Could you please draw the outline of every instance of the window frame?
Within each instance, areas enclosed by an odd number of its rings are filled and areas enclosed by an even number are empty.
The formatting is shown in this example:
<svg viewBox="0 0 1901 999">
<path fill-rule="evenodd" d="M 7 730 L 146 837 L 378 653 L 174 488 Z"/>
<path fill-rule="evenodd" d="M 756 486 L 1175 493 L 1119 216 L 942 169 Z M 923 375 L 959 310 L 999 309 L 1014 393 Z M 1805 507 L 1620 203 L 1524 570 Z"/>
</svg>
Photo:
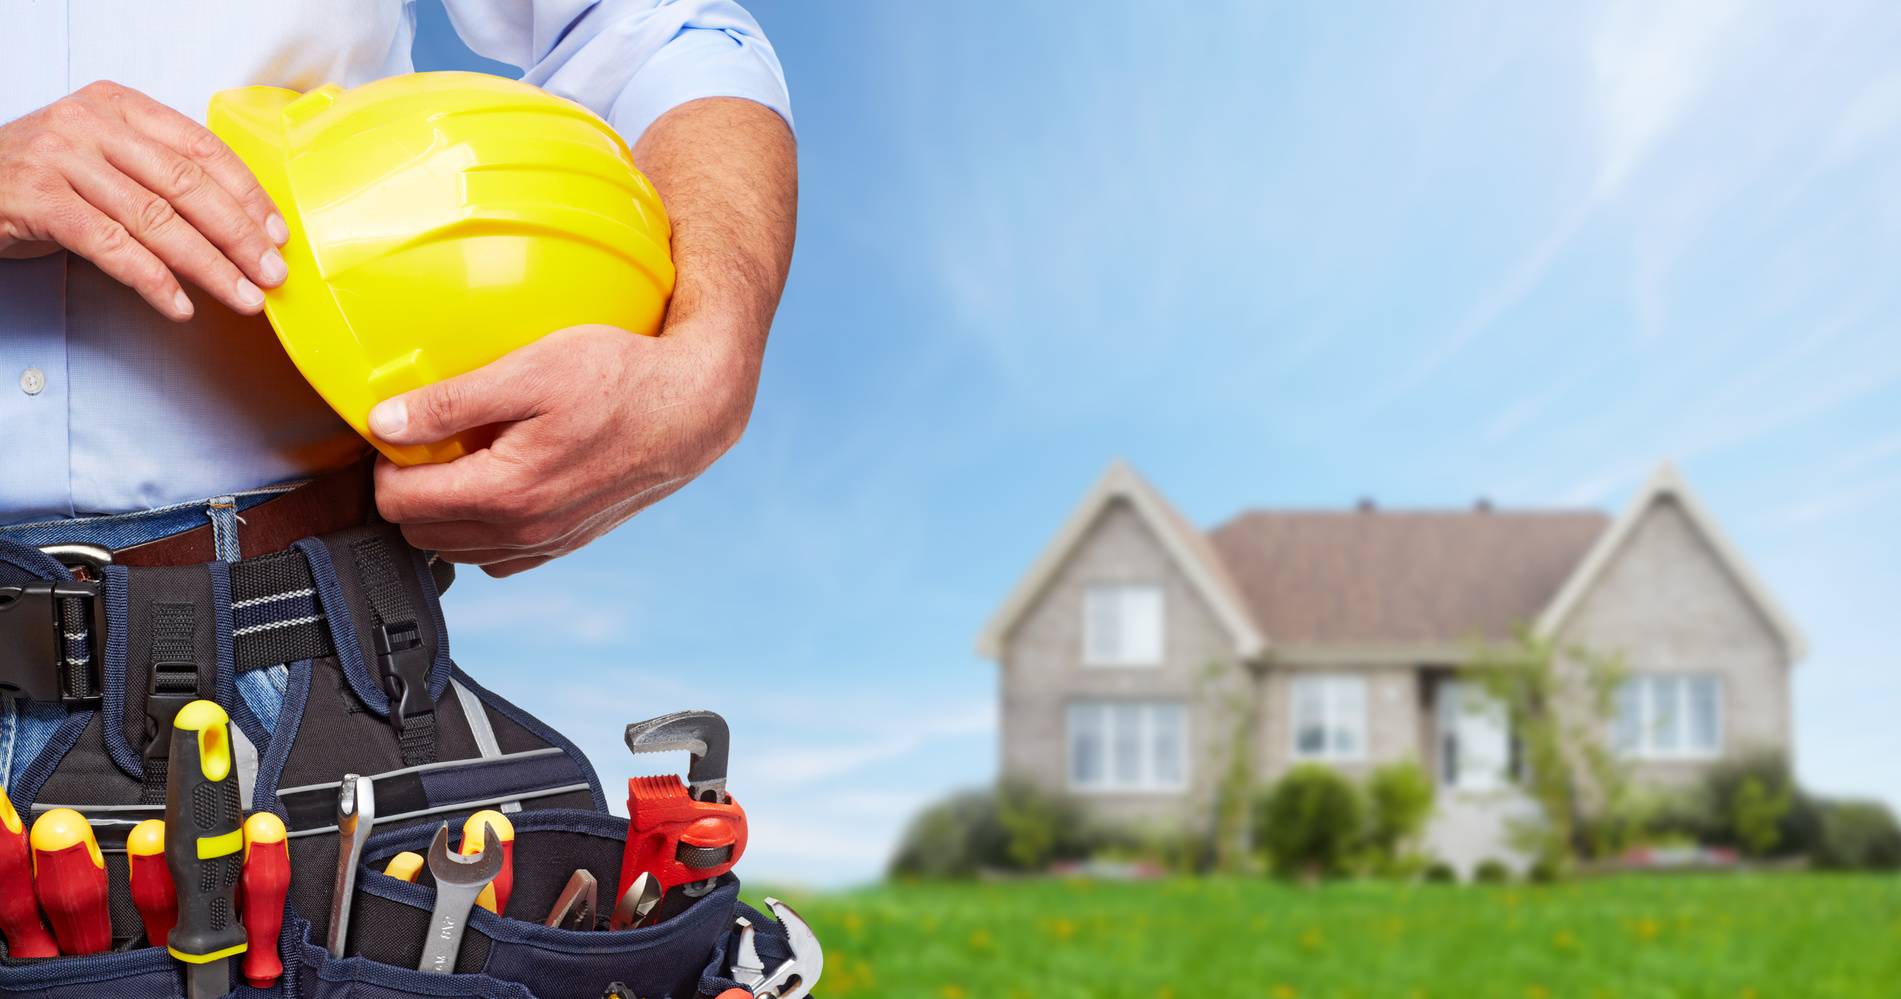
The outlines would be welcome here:
<svg viewBox="0 0 1901 999">
<path fill-rule="evenodd" d="M 1105 580 L 1085 583 L 1081 613 L 1081 664 L 1089 668 L 1126 669 L 1148 669 L 1161 667 L 1166 660 L 1167 644 L 1167 590 L 1160 582 L 1116 581 Z M 1126 612 L 1125 595 L 1131 591 L 1140 591 L 1154 594 L 1154 626 L 1155 644 L 1153 657 L 1121 655 L 1112 658 L 1098 656 L 1094 641 L 1097 600 L 1107 597 L 1115 601 L 1118 647 L 1127 644 L 1121 640 L 1128 634 L 1122 623 Z"/>
<path fill-rule="evenodd" d="M 1347 763 L 1365 762 L 1369 757 L 1370 720 L 1372 689 L 1367 677 L 1359 674 L 1343 673 L 1339 674 L 1311 673 L 1290 677 L 1288 708 L 1290 758 L 1298 762 Z M 1340 709 L 1334 689 L 1353 685 L 1359 689 L 1359 710 L 1353 726 L 1356 736 L 1354 750 L 1342 752 L 1333 746 L 1332 734 L 1339 725 L 1335 715 Z M 1320 699 L 1322 746 L 1318 751 L 1305 750 L 1301 745 L 1300 688 L 1310 684 L 1319 684 L 1322 691 Z"/>
<path fill-rule="evenodd" d="M 1641 761 L 1710 761 L 1723 757 L 1727 730 L 1726 677 L 1714 671 L 1644 670 L 1631 672 L 1624 680 L 1617 698 L 1618 713 L 1610 719 L 1609 736 L 1612 746 L 1623 758 Z M 1696 726 L 1693 715 L 1694 687 L 1697 681 L 1708 681 L 1714 688 L 1713 746 L 1692 745 Z M 1676 745 L 1668 747 L 1658 746 L 1655 739 L 1658 715 L 1659 685 L 1666 682 L 1673 687 L 1672 691 Z M 1623 689 L 1635 689 L 1638 718 L 1635 726 L 1636 740 L 1634 745 L 1620 745 L 1620 731 L 1623 727 Z"/>
<path fill-rule="evenodd" d="M 1065 704 L 1063 778 L 1065 788 L 1080 794 L 1178 794 L 1187 792 L 1192 780 L 1191 727 L 1187 703 L 1175 700 L 1081 699 Z M 1117 709 L 1128 710 L 1131 706 L 1138 712 L 1138 777 L 1132 782 L 1121 782 L 1116 775 L 1115 748 L 1120 735 Z M 1100 740 L 1096 753 L 1098 780 L 1086 783 L 1076 780 L 1078 716 L 1084 712 L 1095 715 L 1091 726 Z M 1169 782 L 1158 778 L 1159 714 L 1173 710 L 1179 720 L 1174 756 L 1177 779 Z"/>
</svg>

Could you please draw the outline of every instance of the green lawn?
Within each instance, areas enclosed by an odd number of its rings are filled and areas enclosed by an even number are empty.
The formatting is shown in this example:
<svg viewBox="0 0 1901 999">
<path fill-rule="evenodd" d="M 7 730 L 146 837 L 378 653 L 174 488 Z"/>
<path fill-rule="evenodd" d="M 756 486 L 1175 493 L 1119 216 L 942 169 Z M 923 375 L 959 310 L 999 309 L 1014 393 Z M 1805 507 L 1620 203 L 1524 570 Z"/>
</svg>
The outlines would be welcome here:
<svg viewBox="0 0 1901 999">
<path fill-rule="evenodd" d="M 1146 884 L 1067 882 L 887 886 L 837 894 L 791 896 L 827 946 L 821 998 L 870 997 L 953 999 L 1120 997 L 1199 999 L 1312 996 L 1557 997 L 1584 996 L 1901 996 L 1901 880 L 1880 876 L 1785 875 L 1619 878 L 1547 887 L 1342 884 L 1305 889 L 1259 880 L 1182 880 Z"/>
</svg>

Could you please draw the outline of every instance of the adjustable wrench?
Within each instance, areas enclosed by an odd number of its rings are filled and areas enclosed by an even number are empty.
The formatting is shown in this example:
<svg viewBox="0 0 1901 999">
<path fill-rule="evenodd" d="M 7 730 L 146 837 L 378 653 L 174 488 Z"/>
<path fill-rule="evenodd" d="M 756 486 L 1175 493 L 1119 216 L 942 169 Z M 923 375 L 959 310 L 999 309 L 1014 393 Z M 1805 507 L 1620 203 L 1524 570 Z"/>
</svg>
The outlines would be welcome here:
<svg viewBox="0 0 1901 999">
<path fill-rule="evenodd" d="M 338 864 L 333 892 L 332 908 L 327 947 L 332 956 L 341 958 L 345 947 L 357 868 L 360 863 L 363 847 L 370 835 L 375 821 L 375 802 L 373 781 L 370 777 L 347 773 L 339 784 L 337 811 L 339 838 Z"/>
<path fill-rule="evenodd" d="M 754 939 L 755 931 L 748 919 L 741 917 L 735 922 L 742 932 L 731 966 L 732 978 L 750 990 L 757 999 L 805 999 L 819 981 L 823 967 L 823 951 L 811 929 L 793 909 L 775 898 L 767 897 L 764 901 L 786 932 L 793 955 L 768 973 L 757 952 Z"/>
<path fill-rule="evenodd" d="M 501 872 L 503 857 L 500 842 L 492 826 L 484 823 L 483 849 L 468 856 L 450 852 L 448 825 L 445 821 L 439 829 L 427 855 L 428 867 L 436 883 L 436 897 L 429 930 L 418 968 L 423 972 L 452 973 L 470 913 L 481 893 Z"/>
<path fill-rule="evenodd" d="M 708 710 L 680 712 L 629 725 L 624 733 L 627 746 L 634 754 L 685 750 L 692 758 L 685 785 L 673 774 L 634 778 L 629 781 L 629 829 L 616 899 L 625 898 L 639 874 L 651 874 L 662 896 L 678 886 L 686 896 L 700 896 L 737 862 L 747 843 L 746 813 L 725 790 L 730 739 L 728 726 L 721 716 Z M 673 905 L 669 903 L 655 918 L 663 918 Z"/>
</svg>

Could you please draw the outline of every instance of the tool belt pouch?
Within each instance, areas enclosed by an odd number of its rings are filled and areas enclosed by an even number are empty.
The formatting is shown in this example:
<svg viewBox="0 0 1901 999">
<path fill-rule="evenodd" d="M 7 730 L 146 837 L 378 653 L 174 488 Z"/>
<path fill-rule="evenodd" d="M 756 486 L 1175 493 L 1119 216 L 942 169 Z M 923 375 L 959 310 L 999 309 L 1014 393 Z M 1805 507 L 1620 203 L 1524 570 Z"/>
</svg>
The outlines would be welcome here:
<svg viewBox="0 0 1901 999">
<path fill-rule="evenodd" d="M 592 867 L 604 886 L 615 885 L 625 820 L 612 818 L 594 770 L 573 743 L 462 673 L 452 661 L 438 594 L 451 575 L 405 543 L 394 526 L 378 523 L 301 541 L 281 552 L 235 562 L 166 568 L 106 566 L 97 582 L 76 582 L 71 571 L 37 549 L 0 541 L 0 683 L 51 738 L 33 761 L 16 760 L 8 793 L 24 819 L 63 805 L 87 815 L 106 857 L 115 945 L 135 942 L 143 930 L 127 886 L 126 833 L 140 820 L 163 816 L 166 748 L 173 714 L 194 698 L 214 699 L 230 713 L 238 781 L 245 810 L 276 812 L 289 828 L 292 876 L 281 948 L 287 973 L 274 994 L 554 996 L 544 985 L 560 978 L 534 965 L 535 945 L 512 934 L 542 929 L 484 918 L 473 926 L 462 960 L 520 975 L 465 991 L 447 990 L 443 976 L 372 963 L 376 956 L 319 961 L 337 863 L 336 794 L 342 774 L 375 778 L 378 842 L 422 842 L 445 820 L 455 826 L 476 809 L 501 808 L 527 835 L 517 856 L 520 905 L 543 900 L 541 864 Z M 149 997 L 181 994 L 178 966 L 162 948 L 142 947 L 106 955 L 0 962 L 0 995 L 93 996 L 114 988 Z M 672 989 L 723 956 L 717 928 L 742 912 L 727 885 L 700 900 L 693 920 L 661 932 L 607 933 L 570 949 L 623 944 Z M 381 897 L 361 889 L 351 937 L 382 942 L 388 935 L 368 907 L 392 906 L 390 919 L 406 914 L 404 894 L 424 888 L 383 885 Z M 570 838 L 538 860 L 533 844 L 542 835 Z M 606 860 L 570 860 L 564 851 L 590 846 Z M 331 981 L 386 982 L 373 989 L 323 988 Z M 761 952 L 779 943 L 762 933 Z M 358 884 L 391 881 L 376 873 Z M 592 984 L 594 999 L 611 977 Z"/>
<path fill-rule="evenodd" d="M 477 908 L 465 928 L 455 970 L 476 980 L 522 983 L 542 999 L 600 999 L 607 984 L 618 980 L 635 996 L 710 996 L 736 986 L 723 972 L 736 915 L 749 915 L 759 932 L 754 941 L 763 958 L 773 963 L 791 956 L 776 923 L 738 902 L 739 882 L 729 874 L 682 911 L 654 926 L 618 931 L 607 929 L 608 911 L 601 912 L 597 930 L 581 931 L 540 925 L 574 870 L 587 869 L 600 885 L 602 910 L 611 910 L 613 890 L 619 882 L 626 827 L 624 818 L 580 810 L 535 810 L 515 817 L 514 883 L 504 918 Z M 428 930 L 435 892 L 426 869 L 415 885 L 380 873 L 388 859 L 403 850 L 426 853 L 433 828 L 416 828 L 376 834 L 366 849 L 364 866 L 359 871 L 348 959 L 320 967 L 319 976 L 352 977 L 360 974 L 372 981 L 383 967 L 416 968 Z"/>
</svg>

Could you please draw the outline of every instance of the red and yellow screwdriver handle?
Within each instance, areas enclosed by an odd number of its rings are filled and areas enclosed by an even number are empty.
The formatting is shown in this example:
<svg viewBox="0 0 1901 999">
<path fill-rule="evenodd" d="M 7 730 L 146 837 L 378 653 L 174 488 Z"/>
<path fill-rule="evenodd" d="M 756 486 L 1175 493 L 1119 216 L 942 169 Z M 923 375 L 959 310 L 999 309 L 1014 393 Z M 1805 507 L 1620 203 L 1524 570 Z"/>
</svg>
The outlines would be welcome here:
<svg viewBox="0 0 1901 999">
<path fill-rule="evenodd" d="M 512 891 L 514 846 L 515 832 L 511 823 L 500 811 L 482 810 L 471 815 L 464 823 L 459 849 L 461 856 L 472 856 L 485 848 L 483 829 L 485 823 L 493 827 L 496 837 L 501 841 L 502 865 L 496 877 L 479 895 L 475 904 L 491 913 L 504 914 Z"/>
<path fill-rule="evenodd" d="M 111 928 L 107 881 L 103 856 L 88 821 L 73 809 L 57 808 L 42 814 L 33 824 L 30 840 L 33 853 L 35 894 L 51 925 L 61 954 L 81 955 L 105 952 L 111 948 Z"/>
<path fill-rule="evenodd" d="M 149 945 L 164 947 L 177 918 L 177 898 L 165 855 L 165 826 L 163 820 L 149 819 L 137 824 L 128 836 L 127 843 L 130 894 L 143 922 Z"/>
<path fill-rule="evenodd" d="M 248 817 L 243 824 L 245 843 L 241 878 L 242 898 L 242 919 L 249 945 L 242 963 L 242 974 L 254 988 L 268 989 L 281 977 L 283 970 L 278 947 L 286 898 L 290 882 L 290 862 L 285 825 L 279 817 L 269 812 L 258 812 Z"/>
<path fill-rule="evenodd" d="M 743 852 L 747 842 L 747 824 L 744 810 L 728 796 L 723 802 L 694 800 L 677 775 L 632 778 L 629 782 L 629 827 L 617 898 L 624 896 L 640 872 L 650 873 L 663 892 L 677 886 L 717 877 L 730 871 Z"/>
<path fill-rule="evenodd" d="M 58 946 L 42 921 L 35 895 L 31 850 L 27 829 L 7 796 L 4 788 L 0 788 L 0 933 L 6 937 L 9 956 L 15 958 L 45 958 L 58 956 Z"/>
</svg>

